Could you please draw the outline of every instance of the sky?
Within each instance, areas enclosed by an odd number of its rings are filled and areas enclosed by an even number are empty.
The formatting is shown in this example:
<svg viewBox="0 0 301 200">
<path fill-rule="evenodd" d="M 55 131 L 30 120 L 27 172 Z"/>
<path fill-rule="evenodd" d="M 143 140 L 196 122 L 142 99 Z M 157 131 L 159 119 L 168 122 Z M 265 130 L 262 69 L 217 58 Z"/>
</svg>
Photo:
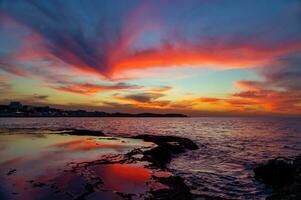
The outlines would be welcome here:
<svg viewBox="0 0 301 200">
<path fill-rule="evenodd" d="M 67 109 L 82 109 L 112 112 L 128 112 L 183 113 L 192 116 L 260 116 L 264 115 L 275 116 L 301 116 L 301 1 L 297 0 L 125 0 L 13 0 L 0 0 L 0 103 L 5 104 L 11 101 L 19 101 L 25 104 L 44 105 Z"/>
</svg>

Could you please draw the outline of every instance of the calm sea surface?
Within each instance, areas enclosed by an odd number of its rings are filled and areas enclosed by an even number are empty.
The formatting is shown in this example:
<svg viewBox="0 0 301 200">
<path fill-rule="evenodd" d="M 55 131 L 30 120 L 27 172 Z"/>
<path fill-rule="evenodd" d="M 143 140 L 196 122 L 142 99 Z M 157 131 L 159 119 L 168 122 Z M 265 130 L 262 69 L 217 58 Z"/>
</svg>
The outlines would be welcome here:
<svg viewBox="0 0 301 200">
<path fill-rule="evenodd" d="M 110 136 L 129 136 L 139 134 L 170 135 L 180 136 L 190 138 L 200 146 L 199 150 L 188 152 L 179 156 L 172 161 L 169 167 L 173 172 L 184 177 L 195 194 L 203 194 L 231 199 L 262 199 L 268 195 L 271 190 L 267 187 L 253 179 L 252 169 L 256 164 L 278 156 L 293 156 L 301 153 L 301 119 L 291 118 L 0 118 L 0 129 L 15 128 L 25 129 L 29 128 L 40 129 L 54 129 L 69 128 L 99 130 Z"/>
</svg>

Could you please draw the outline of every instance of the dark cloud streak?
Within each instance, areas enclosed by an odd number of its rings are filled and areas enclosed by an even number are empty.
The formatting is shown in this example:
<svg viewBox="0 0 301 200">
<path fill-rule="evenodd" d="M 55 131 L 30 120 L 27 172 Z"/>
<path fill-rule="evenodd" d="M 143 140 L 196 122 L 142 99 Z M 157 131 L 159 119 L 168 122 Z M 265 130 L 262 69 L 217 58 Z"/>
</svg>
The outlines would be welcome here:
<svg viewBox="0 0 301 200">
<path fill-rule="evenodd" d="M 97 84 L 85 83 L 65 82 L 61 82 L 61 85 L 59 86 L 53 86 L 52 88 L 56 90 L 74 93 L 86 95 L 91 95 L 95 94 L 100 91 L 109 91 L 124 90 L 137 89 L 141 89 L 142 87 L 143 86 L 129 84 L 123 83 L 119 83 L 111 85 L 105 85 Z"/>
</svg>

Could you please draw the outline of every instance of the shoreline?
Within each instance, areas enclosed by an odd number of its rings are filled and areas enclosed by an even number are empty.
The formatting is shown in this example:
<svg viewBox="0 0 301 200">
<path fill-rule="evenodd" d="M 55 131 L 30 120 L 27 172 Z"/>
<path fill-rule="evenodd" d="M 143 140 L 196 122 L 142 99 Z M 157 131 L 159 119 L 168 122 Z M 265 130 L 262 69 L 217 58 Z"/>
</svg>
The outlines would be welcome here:
<svg viewBox="0 0 301 200">
<path fill-rule="evenodd" d="M 169 162 L 178 155 L 185 152 L 198 149 L 198 146 L 191 140 L 183 137 L 171 136 L 145 135 L 123 136 L 112 136 L 102 133 L 104 132 L 82 129 L 74 129 L 70 128 L 64 129 L 55 128 L 51 129 L 29 128 L 7 128 L 5 129 L 1 129 L 0 133 L 5 133 L 13 135 L 23 133 L 38 133 L 39 135 L 78 136 L 86 136 L 89 138 L 100 138 L 113 141 L 120 139 L 139 140 L 154 144 L 151 149 L 140 148 L 136 148 L 122 155 L 121 157 L 109 156 L 99 159 L 95 159 L 88 162 L 83 162 L 73 163 L 68 167 L 72 167 L 72 169 L 62 168 L 63 171 L 75 172 L 80 174 L 85 173 L 85 170 L 90 168 L 94 169 L 98 166 L 101 168 L 105 165 L 135 166 L 137 164 L 146 170 L 152 171 L 150 176 L 152 180 L 152 184 L 166 185 L 168 188 L 150 188 L 146 199 L 172 199 L 168 197 L 173 196 L 173 199 L 181 199 L 186 200 L 202 198 L 207 199 L 226 199 L 213 195 L 208 196 L 205 194 L 196 194 L 190 191 L 190 189 L 182 177 L 172 174 L 170 169 L 168 167 Z M 298 165 L 294 165 L 300 172 L 301 155 L 298 157 L 286 158 L 278 158 L 259 165 L 253 169 L 255 173 L 255 177 L 257 181 L 267 183 L 268 186 L 272 184 L 276 181 L 269 182 L 271 183 L 265 181 L 265 177 L 261 177 L 260 173 L 256 172 L 257 168 L 264 168 L 264 174 L 268 174 L 272 172 L 272 177 L 279 174 L 284 173 L 284 177 L 291 174 L 284 170 L 280 167 L 284 165 L 286 169 L 291 169 L 291 162 L 294 162 L 298 158 Z M 282 199 L 286 199 L 287 193 L 296 193 L 295 187 L 299 187 L 299 181 L 298 184 L 285 184 L 285 187 L 278 187 L 274 188 L 273 193 L 266 200 Z M 95 188 L 99 187 L 104 182 L 94 185 L 87 181 L 88 189 L 84 188 L 82 194 L 89 195 L 94 193 Z M 47 182 L 36 181 L 31 182 L 33 188 L 38 188 L 55 187 Z M 4 172 L 6 172 L 7 177 L 13 176 L 20 171 L 13 169 Z M 126 193 L 120 193 L 117 195 L 125 197 L 122 199 L 129 199 L 134 196 L 128 197 Z M 280 179 L 280 183 L 285 183 L 285 180 Z M 271 166 L 265 169 L 266 165 Z"/>
<path fill-rule="evenodd" d="M 150 171 L 149 185 L 150 183 L 149 189 L 144 195 L 143 199 L 160 199 L 191 200 L 193 195 L 188 187 L 185 183 L 183 178 L 175 175 L 166 167 L 173 157 L 184 152 L 197 149 L 199 147 L 190 140 L 185 138 L 170 136 L 137 135 L 139 136 L 127 137 L 123 137 L 134 140 L 141 140 L 145 142 L 152 143 L 154 146 L 145 149 L 141 148 L 136 148 L 124 154 L 114 155 L 107 155 L 102 158 L 87 162 L 70 163 L 69 167 L 63 168 L 60 176 L 70 176 L 80 178 L 87 176 L 89 181 L 84 181 L 84 186 L 77 195 L 70 195 L 68 191 L 54 182 L 45 182 L 32 179 L 28 181 L 32 186 L 32 188 L 36 188 L 46 190 L 50 192 L 72 197 L 71 199 L 90 199 L 89 197 L 99 193 L 98 189 L 107 183 L 100 176 L 95 179 L 95 175 L 91 172 L 100 169 L 106 166 L 110 166 L 129 167 L 136 167 L 138 172 L 142 170 Z M 42 130 L 42 134 L 67 135 L 75 136 L 79 137 L 84 136 L 89 136 L 105 138 L 113 141 L 119 138 L 106 136 L 102 132 L 85 130 L 69 129 L 53 131 L 45 129 L 46 130 Z M 114 194 L 123 199 L 131 199 L 137 194 L 132 194 L 124 193 L 112 190 Z M 19 173 L 19 170 L 13 168 L 6 172 L 6 176 L 9 178 Z M 39 130 L 33 129 L 34 132 Z M 89 175 L 82 175 L 84 174 L 91 174 Z"/>
</svg>

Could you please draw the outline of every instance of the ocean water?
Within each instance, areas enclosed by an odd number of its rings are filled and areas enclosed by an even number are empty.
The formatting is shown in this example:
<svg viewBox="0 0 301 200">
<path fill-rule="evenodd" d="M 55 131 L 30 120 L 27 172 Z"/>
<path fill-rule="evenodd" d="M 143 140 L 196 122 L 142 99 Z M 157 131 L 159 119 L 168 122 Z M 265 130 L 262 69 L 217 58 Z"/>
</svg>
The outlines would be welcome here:
<svg viewBox="0 0 301 200">
<path fill-rule="evenodd" d="M 252 169 L 257 164 L 279 156 L 294 156 L 301 153 L 301 118 L 0 118 L 0 129 L 19 129 L 18 133 L 24 129 L 53 129 L 70 128 L 96 130 L 100 130 L 110 136 L 129 136 L 141 134 L 168 135 L 174 135 L 189 138 L 199 145 L 199 149 L 195 151 L 190 151 L 174 158 L 170 164 L 169 167 L 174 173 L 183 177 L 194 194 L 216 197 L 221 197 L 227 199 L 263 199 L 271 192 L 271 188 L 264 185 L 254 179 Z"/>
</svg>

